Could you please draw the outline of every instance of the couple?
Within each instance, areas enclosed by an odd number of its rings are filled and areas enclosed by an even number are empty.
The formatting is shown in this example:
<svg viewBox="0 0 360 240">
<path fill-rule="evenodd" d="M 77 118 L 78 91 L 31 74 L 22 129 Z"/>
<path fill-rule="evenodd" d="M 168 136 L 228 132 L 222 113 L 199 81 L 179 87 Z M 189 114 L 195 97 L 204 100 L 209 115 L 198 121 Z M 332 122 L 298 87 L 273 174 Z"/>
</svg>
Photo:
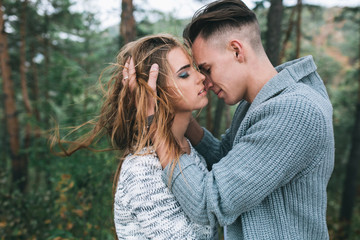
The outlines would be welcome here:
<svg viewBox="0 0 360 240">
<path fill-rule="evenodd" d="M 213 239 L 217 237 L 216 224 L 224 226 L 225 239 L 329 239 L 326 222 L 326 187 L 334 166 L 334 141 L 332 123 L 332 108 L 325 87 L 316 70 L 315 64 L 310 56 L 285 63 L 275 68 L 271 64 L 265 53 L 261 42 L 259 26 L 255 15 L 241 0 L 220 0 L 209 4 L 196 13 L 191 22 L 184 31 L 184 39 L 191 48 L 192 54 L 176 39 L 168 35 L 157 35 L 142 38 L 125 46 L 118 56 L 117 69 L 112 79 L 100 117 L 94 129 L 94 135 L 104 130 L 110 136 L 114 149 L 124 149 L 125 153 L 115 177 L 114 219 L 118 239 Z M 221 141 L 215 138 L 192 118 L 192 111 L 205 107 L 208 101 L 206 95 L 210 89 L 229 105 L 238 104 L 231 126 L 222 137 Z"/>
</svg>

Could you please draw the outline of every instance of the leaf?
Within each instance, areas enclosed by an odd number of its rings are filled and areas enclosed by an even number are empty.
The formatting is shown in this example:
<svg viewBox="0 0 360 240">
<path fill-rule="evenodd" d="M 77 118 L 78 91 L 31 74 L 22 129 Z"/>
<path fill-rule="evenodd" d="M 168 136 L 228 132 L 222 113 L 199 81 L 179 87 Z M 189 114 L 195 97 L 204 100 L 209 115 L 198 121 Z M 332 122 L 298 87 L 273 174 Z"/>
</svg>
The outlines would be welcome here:
<svg viewBox="0 0 360 240">
<path fill-rule="evenodd" d="M 48 219 L 43 222 L 46 224 L 50 224 L 51 223 L 51 219 Z"/>
<path fill-rule="evenodd" d="M 66 230 L 67 228 L 67 230 L 71 230 L 73 228 L 74 224 L 70 222 L 68 223 L 67 224 Z"/>
<path fill-rule="evenodd" d="M 63 174 L 62 173 L 61 178 L 63 181 L 68 180 L 72 177 L 71 176 L 70 174 Z"/>
<path fill-rule="evenodd" d="M 71 211 L 80 217 L 83 217 L 84 211 L 80 209 L 75 209 L 73 210 Z"/>
</svg>

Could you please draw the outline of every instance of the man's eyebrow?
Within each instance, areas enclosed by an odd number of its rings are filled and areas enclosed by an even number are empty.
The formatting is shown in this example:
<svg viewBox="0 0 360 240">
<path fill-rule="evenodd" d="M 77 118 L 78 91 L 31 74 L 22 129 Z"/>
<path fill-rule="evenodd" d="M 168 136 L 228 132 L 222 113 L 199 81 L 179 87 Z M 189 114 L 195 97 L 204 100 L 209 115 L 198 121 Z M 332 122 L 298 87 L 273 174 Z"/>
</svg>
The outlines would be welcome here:
<svg viewBox="0 0 360 240">
<path fill-rule="evenodd" d="M 189 68 L 190 66 L 190 64 L 188 64 L 183 66 L 175 73 L 177 73 L 186 68 Z"/>
</svg>

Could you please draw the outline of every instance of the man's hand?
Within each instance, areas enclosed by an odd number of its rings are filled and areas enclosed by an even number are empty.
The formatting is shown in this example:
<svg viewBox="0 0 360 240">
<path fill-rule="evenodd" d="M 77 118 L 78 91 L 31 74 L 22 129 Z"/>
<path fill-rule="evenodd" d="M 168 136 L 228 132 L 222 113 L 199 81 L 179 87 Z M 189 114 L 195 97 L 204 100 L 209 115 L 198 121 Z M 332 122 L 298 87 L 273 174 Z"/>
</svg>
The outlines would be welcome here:
<svg viewBox="0 0 360 240">
<path fill-rule="evenodd" d="M 185 135 L 190 141 L 193 146 L 195 146 L 200 142 L 204 135 L 204 130 L 196 120 L 196 119 L 192 117 L 187 129 L 185 133 Z"/>
<path fill-rule="evenodd" d="M 134 62 L 132 58 L 129 58 L 126 62 L 123 71 L 123 80 L 122 80 L 124 85 L 129 84 L 130 91 L 133 91 L 135 88 L 137 83 L 136 78 L 136 72 Z M 156 63 L 151 66 L 151 68 L 149 74 L 148 82 L 148 86 L 156 93 L 156 83 L 159 71 L 159 67 Z M 155 103 L 154 99 L 150 96 L 149 95 L 148 105 L 147 116 L 153 115 L 155 110 Z"/>
</svg>

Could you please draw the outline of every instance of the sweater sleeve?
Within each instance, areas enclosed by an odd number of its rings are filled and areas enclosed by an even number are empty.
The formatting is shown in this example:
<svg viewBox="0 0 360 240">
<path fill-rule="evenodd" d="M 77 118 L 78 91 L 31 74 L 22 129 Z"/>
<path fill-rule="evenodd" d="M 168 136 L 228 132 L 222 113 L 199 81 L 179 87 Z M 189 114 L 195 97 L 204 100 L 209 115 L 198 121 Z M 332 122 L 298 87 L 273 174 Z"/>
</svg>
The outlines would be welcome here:
<svg viewBox="0 0 360 240">
<path fill-rule="evenodd" d="M 229 128 L 226 132 L 222 137 L 221 141 L 214 137 L 207 129 L 203 128 L 204 130 L 204 135 L 202 139 L 198 145 L 196 145 L 195 149 L 205 158 L 208 168 L 211 169 L 212 165 L 216 163 L 224 156 L 225 156 L 231 147 L 230 133 Z"/>
<path fill-rule="evenodd" d="M 183 155 L 180 160 L 180 166 L 176 166 L 172 181 L 172 190 L 187 215 L 196 222 L 204 224 L 218 220 L 221 225 L 228 225 L 232 223 L 243 213 L 258 205 L 270 194 L 276 189 L 286 184 L 297 174 L 303 170 L 314 161 L 316 155 L 324 142 L 326 124 L 321 110 L 308 100 L 302 97 L 288 99 L 284 98 L 273 101 L 269 101 L 253 110 L 244 124 L 244 135 L 235 137 L 235 145 L 218 163 L 213 165 L 212 170 L 208 173 L 204 173 L 199 170 L 188 155 Z M 168 180 L 167 167 L 163 172 L 163 181 Z"/>
<path fill-rule="evenodd" d="M 200 142 L 194 148 L 205 158 L 208 168 L 211 169 L 212 165 L 216 163 L 228 153 L 231 150 L 233 139 L 234 141 L 232 132 L 236 132 L 242 120 L 243 115 L 244 116 L 250 105 L 245 101 L 241 101 L 238 106 L 230 128 L 225 131 L 225 134 L 222 135 L 220 140 L 214 137 L 208 130 L 204 128 L 204 135 Z"/>
<path fill-rule="evenodd" d="M 133 215 L 138 221 L 145 236 L 150 239 L 186 239 L 188 238 L 195 239 L 194 233 L 190 225 L 192 224 L 181 209 L 179 204 L 161 179 L 161 167 L 159 163 L 159 168 L 155 166 L 150 166 L 142 164 L 143 161 L 137 161 L 134 167 L 127 170 L 126 183 L 127 191 L 130 195 L 131 200 L 129 205 Z M 138 158 L 148 157 L 146 156 L 140 156 Z M 160 174 L 155 172 L 160 170 Z"/>
</svg>

